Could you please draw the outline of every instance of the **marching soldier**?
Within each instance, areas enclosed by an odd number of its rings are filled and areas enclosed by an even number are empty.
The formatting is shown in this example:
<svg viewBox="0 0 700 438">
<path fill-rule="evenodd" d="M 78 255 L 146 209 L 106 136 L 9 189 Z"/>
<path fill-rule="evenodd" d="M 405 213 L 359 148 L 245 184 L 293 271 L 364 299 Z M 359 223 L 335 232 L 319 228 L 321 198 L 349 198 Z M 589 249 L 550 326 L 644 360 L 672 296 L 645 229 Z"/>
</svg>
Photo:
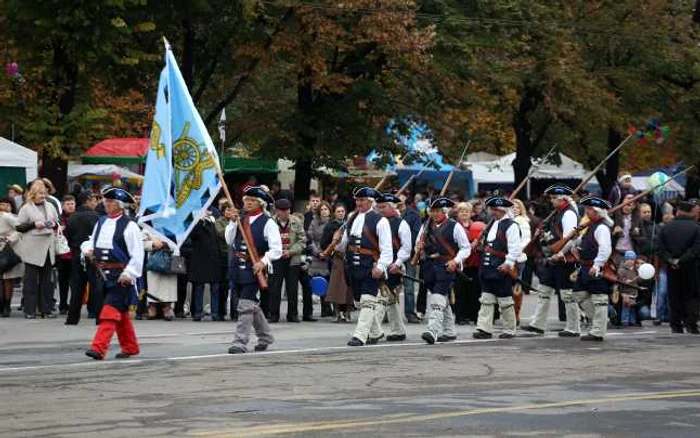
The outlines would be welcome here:
<svg viewBox="0 0 700 438">
<path fill-rule="evenodd" d="M 90 348 L 84 354 L 96 360 L 103 360 L 116 330 L 121 351 L 114 357 L 120 359 L 126 358 L 139 354 L 139 347 L 134 328 L 129 313 L 129 307 L 137 302 L 136 280 L 141 277 L 145 252 L 140 229 L 137 224 L 124 214 L 125 204 L 136 203 L 131 194 L 120 188 L 112 187 L 103 192 L 105 215 L 100 217 L 90 239 L 81 245 L 81 252 L 96 265 L 99 275 L 97 293 L 103 293 L 103 306 L 99 316 L 98 328 Z"/>
<path fill-rule="evenodd" d="M 392 235 L 393 262 L 389 267 L 388 279 L 380 287 L 379 303 L 377 307 L 377 322 L 381 325 L 385 314 L 387 314 L 390 326 L 390 334 L 386 337 L 386 341 L 402 341 L 406 339 L 406 330 L 399 307 L 399 298 L 403 285 L 402 273 L 404 273 L 405 265 L 410 258 L 412 246 L 412 237 L 409 225 L 398 213 L 397 205 L 401 200 L 395 195 L 387 193 L 381 195 L 377 200 L 377 209 L 382 216 L 388 220 Z"/>
<path fill-rule="evenodd" d="M 516 319 L 512 294 L 513 278 L 511 274 L 516 268 L 517 261 L 522 251 L 519 225 L 506 215 L 513 205 L 511 201 L 502 197 L 492 197 L 486 201 L 486 206 L 490 208 L 494 219 L 491 225 L 484 231 L 486 235 L 479 274 L 482 286 L 481 305 L 477 322 L 477 329 L 472 336 L 476 339 L 488 339 L 492 337 L 495 305 L 498 304 L 503 324 L 503 331 L 498 338 L 506 339 L 515 337 Z"/>
<path fill-rule="evenodd" d="M 447 216 L 449 211 L 454 205 L 453 201 L 444 197 L 439 197 L 433 201 L 430 207 L 430 219 L 424 224 L 419 232 L 416 249 L 417 253 L 424 252 L 423 273 L 426 288 L 431 292 L 428 302 L 430 309 L 427 331 L 422 334 L 421 338 L 429 344 L 437 342 L 447 342 L 456 339 L 453 314 L 449 302 L 449 296 L 458 271 L 462 271 L 462 263 L 471 254 L 471 247 L 463 227 Z"/>
<path fill-rule="evenodd" d="M 585 206 L 586 215 L 590 221 L 590 225 L 579 240 L 577 251 L 579 262 L 581 266 L 577 274 L 577 279 L 573 288 L 576 301 L 587 314 L 592 317 L 592 326 L 589 334 L 581 337 L 581 341 L 603 341 L 606 332 L 608 320 L 608 305 L 611 288 L 609 282 L 602 277 L 604 267 L 612 253 L 611 234 L 610 228 L 614 222 L 608 217 L 606 209 L 612 208 L 608 202 L 596 197 L 588 197 L 581 200 L 580 204 Z"/>
<path fill-rule="evenodd" d="M 580 333 L 580 319 L 579 308 L 573 297 L 571 275 L 575 269 L 573 263 L 567 263 L 566 254 L 574 245 L 572 240 L 559 252 L 552 255 L 550 246 L 574 231 L 578 224 L 578 215 L 575 203 L 571 197 L 573 192 L 569 187 L 562 185 L 553 185 L 546 189 L 544 193 L 549 196 L 552 205 L 556 212 L 548 222 L 543 225 L 543 231 L 537 243 L 543 260 L 538 271 L 538 276 L 541 284 L 535 313 L 528 326 L 523 327 L 523 330 L 539 334 L 544 334 L 551 302 L 556 299 L 556 291 L 559 291 L 566 308 L 566 325 L 564 331 L 558 333 L 560 337 L 578 337 Z"/>
<path fill-rule="evenodd" d="M 347 279 L 355 295 L 355 301 L 359 300 L 361 308 L 354 334 L 348 343 L 349 346 L 361 346 L 367 344 L 376 344 L 383 336 L 381 326 L 378 322 L 376 316 L 377 308 L 379 304 L 377 296 L 380 281 L 386 279 L 388 267 L 392 264 L 393 257 L 391 228 L 388 220 L 372 210 L 373 202 L 381 195 L 375 189 L 364 187 L 353 191 L 356 203 L 356 213 L 350 218 L 346 231 L 337 247 L 340 252 L 346 251 Z"/>
<path fill-rule="evenodd" d="M 261 187 L 253 186 L 245 189 L 243 194 L 244 214 L 240 219 L 240 225 L 232 222 L 227 225 L 225 235 L 227 244 L 232 246 L 233 253 L 231 274 L 234 291 L 239 297 L 238 308 L 238 323 L 233 344 L 227 351 L 231 354 L 245 353 L 252 329 L 254 328 L 258 341 L 254 351 L 264 351 L 274 340 L 263 312 L 259 305 L 258 296 L 260 285 L 256 276 L 265 270 L 270 271 L 273 262 L 278 261 L 283 254 L 283 248 L 279 228 L 275 222 L 265 213 L 266 206 L 274 202 L 270 195 Z M 259 260 L 255 262 L 251 259 L 250 253 L 260 254 Z M 243 237 L 239 231 L 239 225 L 245 234 Z"/>
</svg>

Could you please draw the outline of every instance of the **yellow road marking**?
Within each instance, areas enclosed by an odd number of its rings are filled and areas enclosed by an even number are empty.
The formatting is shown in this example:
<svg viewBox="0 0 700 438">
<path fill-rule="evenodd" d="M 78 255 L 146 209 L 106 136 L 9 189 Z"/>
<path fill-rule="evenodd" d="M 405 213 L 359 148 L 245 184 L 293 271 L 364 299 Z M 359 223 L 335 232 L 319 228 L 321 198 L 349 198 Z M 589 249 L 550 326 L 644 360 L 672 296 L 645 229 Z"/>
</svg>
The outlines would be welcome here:
<svg viewBox="0 0 700 438">
<path fill-rule="evenodd" d="M 539 403 L 487 408 L 482 408 L 422 415 L 402 414 L 398 419 L 396 414 L 359 420 L 347 420 L 295 423 L 282 423 L 275 425 L 250 427 L 228 432 L 201 432 L 194 435 L 199 436 L 221 438 L 228 438 L 273 435 L 334 430 L 341 429 L 358 429 L 373 426 L 431 421 L 453 418 L 487 414 L 570 407 L 589 405 L 642 400 L 653 400 L 700 396 L 700 389 L 685 390 L 605 396 L 597 399 L 584 399 L 545 403 Z"/>
</svg>

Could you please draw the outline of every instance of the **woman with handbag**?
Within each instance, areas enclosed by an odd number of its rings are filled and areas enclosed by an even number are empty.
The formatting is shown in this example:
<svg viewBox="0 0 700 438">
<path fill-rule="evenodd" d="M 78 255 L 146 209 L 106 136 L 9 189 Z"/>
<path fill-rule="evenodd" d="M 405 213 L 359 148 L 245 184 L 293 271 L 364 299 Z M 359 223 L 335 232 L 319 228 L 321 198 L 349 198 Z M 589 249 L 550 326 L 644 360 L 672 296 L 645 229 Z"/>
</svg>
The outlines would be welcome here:
<svg viewBox="0 0 700 438">
<path fill-rule="evenodd" d="M 156 318 L 157 309 L 156 308 L 157 303 L 162 304 L 163 319 L 166 321 L 172 321 L 175 316 L 173 309 L 174 304 L 177 300 L 177 274 L 167 273 L 169 266 L 164 269 L 153 269 L 153 264 L 146 263 L 147 275 L 146 282 L 148 286 L 146 298 L 148 305 L 148 312 L 147 319 L 152 320 Z M 153 234 L 142 229 L 144 248 L 148 254 L 149 260 L 153 261 L 160 256 L 159 252 L 168 252 L 172 253 L 172 248 L 169 247 L 168 243 L 160 240 Z"/>
<path fill-rule="evenodd" d="M 56 318 L 53 309 L 54 285 L 52 279 L 52 268 L 56 260 L 56 242 L 57 236 L 53 229 L 57 229 L 59 217 L 56 210 L 52 204 L 46 201 L 47 190 L 44 184 L 39 180 L 32 183 L 25 203 L 19 211 L 17 229 L 23 236 L 16 246 L 16 251 L 25 264 L 23 291 L 25 319 L 36 319 L 37 308 L 43 318 Z"/>
<path fill-rule="evenodd" d="M 13 290 L 13 285 L 15 280 L 22 277 L 24 269 L 21 261 L 14 251 L 13 247 L 19 239 L 20 235 L 16 231 L 17 221 L 17 217 L 11 213 L 13 200 L 9 198 L 0 198 L 0 307 L 0 317 L 9 317 L 10 313 Z"/>
</svg>

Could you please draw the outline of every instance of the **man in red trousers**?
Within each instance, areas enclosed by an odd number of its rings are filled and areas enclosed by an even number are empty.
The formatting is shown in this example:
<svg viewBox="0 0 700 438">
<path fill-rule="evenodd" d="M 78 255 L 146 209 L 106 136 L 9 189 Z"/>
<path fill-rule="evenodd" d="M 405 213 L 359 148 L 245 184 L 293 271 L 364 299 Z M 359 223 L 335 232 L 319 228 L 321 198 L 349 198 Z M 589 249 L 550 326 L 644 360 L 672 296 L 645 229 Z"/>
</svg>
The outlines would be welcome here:
<svg viewBox="0 0 700 438">
<path fill-rule="evenodd" d="M 97 293 L 103 293 L 105 303 L 99 316 L 99 325 L 91 346 L 84 354 L 96 360 L 103 360 L 108 349 L 115 331 L 122 351 L 114 357 L 121 359 L 139 354 L 139 346 L 129 313 L 129 306 L 137 303 L 136 280 L 141 277 L 144 258 L 144 248 L 140 230 L 137 224 L 124 214 L 125 204 L 136 203 L 131 194 L 120 188 L 112 187 L 103 191 L 105 214 L 98 220 L 90 240 L 83 243 L 81 249 L 84 255 L 94 263 L 98 272 L 98 281 Z"/>
</svg>

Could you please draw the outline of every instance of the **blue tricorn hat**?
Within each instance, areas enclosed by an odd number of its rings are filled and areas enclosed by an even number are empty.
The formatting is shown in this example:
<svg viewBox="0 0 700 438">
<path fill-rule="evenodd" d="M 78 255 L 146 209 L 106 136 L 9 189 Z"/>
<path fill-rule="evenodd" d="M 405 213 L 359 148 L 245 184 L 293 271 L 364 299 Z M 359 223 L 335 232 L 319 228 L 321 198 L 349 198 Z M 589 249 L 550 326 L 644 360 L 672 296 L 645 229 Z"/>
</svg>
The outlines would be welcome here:
<svg viewBox="0 0 700 438">
<path fill-rule="evenodd" d="M 579 204 L 584 206 L 591 207 L 595 207 L 605 209 L 610 209 L 612 204 L 598 197 L 591 196 L 583 198 L 579 201 Z"/>
<path fill-rule="evenodd" d="M 353 194 L 354 198 L 368 198 L 377 199 L 380 195 L 380 193 L 376 190 L 370 187 L 362 187 L 355 190 L 354 190 Z"/>
<path fill-rule="evenodd" d="M 444 197 L 440 197 L 434 200 L 433 200 L 430 206 L 431 209 L 446 208 L 450 208 L 454 206 L 456 204 L 451 199 Z"/>
<path fill-rule="evenodd" d="M 513 202 L 506 198 L 499 196 L 495 196 L 497 197 L 492 197 L 487 199 L 485 203 L 487 207 L 498 208 L 496 207 L 505 208 L 509 208 L 513 206 Z"/>
<path fill-rule="evenodd" d="M 544 192 L 545 195 L 564 195 L 569 196 L 573 194 L 573 190 L 567 186 L 558 184 L 556 184 L 549 186 Z"/>
<path fill-rule="evenodd" d="M 258 186 L 252 186 L 245 189 L 243 193 L 244 196 L 255 197 L 269 204 L 273 204 L 275 202 L 271 195 L 266 191 L 262 188 Z"/>
<path fill-rule="evenodd" d="M 376 200 L 376 202 L 381 203 L 400 203 L 401 201 L 397 195 L 389 193 L 384 193 L 379 196 Z"/>
<path fill-rule="evenodd" d="M 135 198 L 131 194 L 125 190 L 121 188 L 115 187 L 108 187 L 102 191 L 103 198 L 121 201 L 128 204 L 135 204 L 136 202 Z"/>
</svg>

